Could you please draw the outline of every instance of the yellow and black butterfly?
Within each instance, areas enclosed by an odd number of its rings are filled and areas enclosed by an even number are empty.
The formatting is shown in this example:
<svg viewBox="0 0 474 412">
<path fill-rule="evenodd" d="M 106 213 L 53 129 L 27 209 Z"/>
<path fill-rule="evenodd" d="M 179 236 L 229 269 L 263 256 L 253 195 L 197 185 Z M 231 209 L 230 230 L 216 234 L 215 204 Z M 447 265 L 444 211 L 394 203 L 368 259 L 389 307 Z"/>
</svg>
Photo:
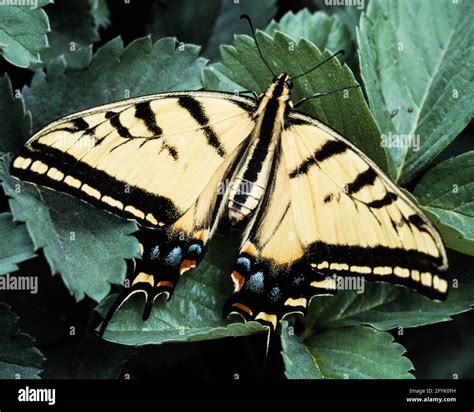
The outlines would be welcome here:
<svg viewBox="0 0 474 412">
<path fill-rule="evenodd" d="M 11 173 L 19 178 L 64 192 L 124 218 L 136 221 L 140 228 L 136 234 L 141 246 L 142 259 L 135 262 L 130 287 L 124 290 L 111 308 L 102 325 L 101 334 L 115 312 L 134 293 L 142 292 L 147 296 L 143 317 L 147 319 L 157 296 L 165 293 L 169 299 L 182 273 L 199 265 L 223 211 L 234 222 L 245 224 L 243 242 L 231 276 L 235 291 L 225 304 L 224 315 L 236 312 L 248 320 L 255 319 L 275 330 L 278 320 L 289 313 L 306 312 L 311 297 L 334 292 L 336 279 L 332 276 L 356 276 L 406 285 L 434 298 L 442 298 L 447 292 L 447 258 L 439 235 L 427 218 L 374 163 L 351 143 L 320 122 L 295 110 L 290 98 L 293 81 L 287 73 L 276 76 L 263 94 L 253 98 L 218 92 L 196 91 L 156 94 L 100 106 L 65 117 L 47 126 L 32 137 L 12 163 Z"/>
</svg>

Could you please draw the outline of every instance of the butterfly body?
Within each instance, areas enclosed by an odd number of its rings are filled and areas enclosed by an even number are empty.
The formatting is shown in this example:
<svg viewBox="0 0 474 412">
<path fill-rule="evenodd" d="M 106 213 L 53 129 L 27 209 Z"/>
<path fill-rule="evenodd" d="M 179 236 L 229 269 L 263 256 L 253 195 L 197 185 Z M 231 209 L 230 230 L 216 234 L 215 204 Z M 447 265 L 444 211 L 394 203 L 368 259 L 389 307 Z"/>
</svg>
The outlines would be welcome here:
<svg viewBox="0 0 474 412">
<path fill-rule="evenodd" d="M 289 75 L 283 74 L 275 79 L 260 98 L 254 117 L 255 126 L 250 135 L 248 148 L 245 154 L 245 158 L 238 170 L 232 183 L 232 187 L 229 198 L 228 211 L 231 222 L 236 223 L 242 221 L 254 212 L 266 191 L 273 165 L 275 151 L 279 145 L 285 117 L 290 106 L 290 98 Z"/>
<path fill-rule="evenodd" d="M 356 276 L 365 279 L 393 282 L 413 288 L 433 298 L 443 299 L 449 287 L 446 279 L 447 259 L 439 234 L 426 217 L 380 169 L 377 165 L 346 139 L 324 124 L 293 109 L 290 97 L 291 78 L 285 74 L 277 77 L 257 100 L 226 93 L 200 91 L 165 93 L 126 100 L 82 111 L 54 122 L 35 134 L 13 161 L 11 171 L 14 176 L 64 192 L 124 218 L 136 221 L 140 228 L 136 234 L 141 247 L 141 259 L 137 259 L 129 276 L 130 283 L 112 306 L 102 326 L 102 333 L 115 312 L 134 293 L 143 293 L 146 297 L 143 319 L 149 317 L 154 299 L 163 294 L 170 298 L 181 275 L 200 264 L 220 218 L 226 209 L 231 221 L 245 223 L 242 245 L 231 275 L 235 290 L 225 304 L 224 315 L 238 313 L 248 320 L 257 320 L 275 330 L 279 319 L 292 312 L 305 313 L 313 296 L 334 293 L 337 288 L 336 277 Z"/>
</svg>

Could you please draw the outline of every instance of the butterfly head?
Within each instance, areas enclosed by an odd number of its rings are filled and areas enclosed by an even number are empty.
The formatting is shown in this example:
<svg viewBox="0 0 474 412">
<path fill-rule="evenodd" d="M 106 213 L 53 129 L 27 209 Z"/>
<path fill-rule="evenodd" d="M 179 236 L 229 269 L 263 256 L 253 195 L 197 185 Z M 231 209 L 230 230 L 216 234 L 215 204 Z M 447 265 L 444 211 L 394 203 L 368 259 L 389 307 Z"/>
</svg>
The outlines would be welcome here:
<svg viewBox="0 0 474 412">
<path fill-rule="evenodd" d="M 290 99 L 291 91 L 293 87 L 293 82 L 291 78 L 288 74 L 283 73 L 278 76 L 274 76 L 272 83 L 268 88 L 264 94 L 269 98 L 275 98 L 286 101 Z"/>
</svg>

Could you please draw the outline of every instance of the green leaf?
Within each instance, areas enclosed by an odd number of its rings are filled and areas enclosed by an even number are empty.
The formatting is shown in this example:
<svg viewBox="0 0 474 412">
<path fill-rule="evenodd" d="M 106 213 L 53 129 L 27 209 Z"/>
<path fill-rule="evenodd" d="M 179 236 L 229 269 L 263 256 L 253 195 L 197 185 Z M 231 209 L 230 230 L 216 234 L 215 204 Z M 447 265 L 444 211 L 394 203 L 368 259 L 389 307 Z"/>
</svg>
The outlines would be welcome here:
<svg viewBox="0 0 474 412">
<path fill-rule="evenodd" d="M 18 264 L 35 256 L 33 245 L 26 229 L 25 225 L 19 225 L 13 222 L 13 216 L 9 213 L 0 213 L 0 231 L 1 235 L 0 240 L 0 276 L 18 270 Z"/>
<path fill-rule="evenodd" d="M 343 49 L 347 52 L 351 49 L 351 36 L 349 31 L 345 25 L 336 17 L 332 17 L 321 11 L 311 14 L 306 8 L 295 14 L 291 11 L 285 14 L 278 23 L 273 20 L 264 31 L 274 37 L 275 31 L 281 31 L 292 37 L 298 41 L 303 38 L 315 44 L 319 49 L 323 50 L 327 48 L 333 52 Z"/>
<path fill-rule="evenodd" d="M 17 97 L 14 96 L 10 79 L 6 73 L 0 80 L 0 123 L 2 127 L 0 134 L 0 152 L 15 152 L 21 147 L 23 143 L 31 133 L 31 126 L 32 122 L 30 112 L 26 112 L 23 98 L 21 94 Z"/>
<path fill-rule="evenodd" d="M 474 304 L 474 260 L 465 256 L 452 252 L 449 256 L 451 277 L 450 288 L 446 302 L 436 302 L 429 299 L 420 294 L 401 286 L 396 286 L 384 283 L 366 282 L 363 294 L 355 291 L 339 291 L 334 297 L 326 296 L 315 297 L 311 302 L 308 314 L 304 320 L 305 329 L 302 334 L 303 338 L 311 336 L 322 330 L 338 327 L 349 326 L 368 325 L 381 330 L 388 330 L 399 327 L 416 327 L 451 320 L 451 316 L 469 310 Z"/>
<path fill-rule="evenodd" d="M 259 333 L 267 330 L 257 322 L 230 323 L 222 318 L 222 313 L 224 302 L 232 293 L 232 284 L 230 276 L 236 248 L 230 247 L 228 239 L 224 239 L 219 235 L 215 235 L 205 259 L 198 268 L 192 271 L 180 280 L 169 303 L 161 298 L 157 299 L 149 319 L 144 323 L 142 317 L 144 301 L 142 294 L 135 295 L 115 314 L 104 335 L 106 340 L 129 345 L 158 344 L 170 342 L 209 340 L 232 336 L 240 336 Z M 98 309 L 103 318 L 116 296 L 111 296 L 101 303 Z M 235 237 L 232 242 L 236 247 L 239 239 Z"/>
<path fill-rule="evenodd" d="M 324 0 L 309 0 L 309 2 L 328 13 L 337 16 L 347 27 L 350 31 L 353 39 L 356 40 L 356 28 L 359 23 L 360 16 L 364 7 L 366 7 L 370 0 L 358 0 L 353 2 L 346 5 L 342 4 L 340 5 L 335 2 L 333 2 L 337 4 L 327 4 L 328 2 Z"/>
<path fill-rule="evenodd" d="M 474 150 L 445 161 L 435 166 L 426 173 L 416 187 L 414 193 L 422 208 L 432 220 L 440 231 L 446 246 L 458 251 L 474 256 Z"/>
<path fill-rule="evenodd" d="M 81 342 L 68 343 L 63 341 L 54 352 L 49 355 L 42 374 L 43 379 L 119 379 L 123 364 L 133 355 L 136 350 L 135 348 L 114 344 L 101 340 L 96 337 L 83 339 Z"/>
<path fill-rule="evenodd" d="M 106 0 L 89 0 L 92 5 L 92 12 L 96 28 L 107 28 L 110 24 L 110 12 Z"/>
<path fill-rule="evenodd" d="M 291 333 L 292 329 L 288 327 L 287 322 L 282 322 L 282 332 L 281 336 L 282 352 L 285 368 L 285 375 L 291 379 L 408 379 L 414 377 L 408 372 L 413 369 L 412 362 L 402 355 L 407 351 L 400 344 L 396 343 L 389 333 L 383 332 L 364 326 L 330 329 L 304 340 Z"/>
<path fill-rule="evenodd" d="M 42 8 L 50 2 L 47 0 L 38 0 L 38 7 L 14 5 L 2 5 L 0 16 L 0 53 L 8 62 L 19 67 L 26 68 L 35 63 L 41 63 L 40 56 L 40 52 L 49 45 L 46 34 L 50 29 L 47 15 Z"/>
<path fill-rule="evenodd" d="M 375 161 L 382 169 L 386 168 L 386 156 L 380 144 L 380 133 L 364 99 L 362 92 L 358 89 L 350 89 L 346 99 L 344 93 L 337 93 L 307 102 L 302 107 L 302 111 L 327 124 L 356 145 Z M 204 73 L 205 86 L 207 89 L 232 91 L 247 90 L 262 92 L 270 84 L 272 76 L 258 54 L 254 41 L 247 36 L 237 36 L 233 46 L 224 46 L 221 50 L 221 62 L 206 69 Z M 264 33 L 258 32 L 257 36 L 263 53 L 270 65 L 276 73 L 286 72 L 294 76 L 308 70 L 330 56 L 329 52 L 321 53 L 315 45 L 303 39 L 294 47 L 294 39 L 276 31 L 274 39 Z M 323 92 L 357 84 L 356 80 L 348 67 L 333 59 L 316 71 L 295 81 L 293 92 L 293 101 L 298 101 L 304 97 L 313 95 L 317 92 Z"/>
<path fill-rule="evenodd" d="M 30 336 L 20 332 L 18 326 L 18 316 L 13 313 L 8 305 L 0 304 L 0 379 L 39 379 L 40 372 L 45 359 L 40 351 L 33 346 L 34 340 Z"/>
<path fill-rule="evenodd" d="M 217 57 L 219 45 L 230 42 L 235 34 L 242 33 L 250 34 L 248 23 L 240 20 L 240 15 L 247 14 L 251 16 L 255 28 L 263 28 L 274 14 L 275 10 L 275 0 L 261 0 L 257 2 L 250 0 L 241 0 L 237 2 L 226 0 L 209 0 L 200 3 L 199 7 L 195 7 L 195 0 L 185 0 L 179 1 L 166 0 L 154 3 L 152 14 L 152 24 L 149 29 L 154 39 L 174 35 L 181 41 L 203 45 L 203 53 L 211 59 Z"/>
<path fill-rule="evenodd" d="M 41 59 L 44 64 L 48 64 L 51 60 L 60 55 L 68 53 L 74 53 L 80 48 L 96 42 L 99 38 L 98 32 L 93 13 L 93 6 L 90 0 L 77 0 L 73 1 L 63 0 L 55 0 L 55 2 L 49 5 L 45 9 L 49 18 L 51 27 L 51 32 L 48 37 L 49 43 L 49 47 L 41 52 Z"/>
<path fill-rule="evenodd" d="M 474 3 L 469 1 L 454 2 L 450 0 L 431 2 L 405 0 L 397 1 L 372 0 L 369 5 L 367 14 L 362 16 L 358 35 L 361 72 L 374 115 L 382 132 L 384 145 L 390 158 L 392 176 L 400 185 L 410 181 L 418 174 L 463 130 L 474 114 L 473 94 L 474 88 L 472 67 L 474 63 L 474 51 L 471 46 L 472 16 L 474 12 Z"/>
<path fill-rule="evenodd" d="M 15 289 L 10 287 L 7 292 L 1 294 L 2 301 L 15 309 L 15 313 L 20 317 L 22 331 L 34 337 L 38 347 L 42 348 L 43 353 L 47 359 L 63 344 L 67 344 L 71 340 L 77 340 L 83 330 L 92 331 L 93 323 L 97 322 L 90 316 L 95 303 L 87 299 L 79 303 L 71 296 L 59 276 L 49 276 L 49 267 L 45 257 L 39 256 L 25 264 L 17 273 L 10 275 L 9 285 L 13 286 L 12 279 L 24 277 L 31 278 L 29 284 L 25 283 L 25 287 Z M 75 335 L 71 335 L 71 326 L 74 326 Z"/>
<path fill-rule="evenodd" d="M 403 339 L 406 349 L 414 363 L 417 379 L 472 379 L 474 368 L 474 360 L 473 351 L 474 345 L 473 312 L 456 316 L 453 322 L 446 324 L 435 325 L 431 327 L 424 327 L 408 331 Z M 420 342 L 429 342 L 429 351 L 425 344 L 420 344 Z"/>
<path fill-rule="evenodd" d="M 4 157 L 0 165 L 0 175 L 6 195 L 12 198 L 9 201 L 11 211 L 16 220 L 24 222 L 36 249 L 42 247 L 53 274 L 60 272 L 65 285 L 78 301 L 86 295 L 97 301 L 102 299 L 111 291 L 110 283 L 120 283 L 125 276 L 126 268 L 124 259 L 138 257 L 138 243 L 135 238 L 128 236 L 136 230 L 136 225 L 90 206 L 69 196 L 46 189 L 42 189 L 10 177 L 8 173 L 9 157 Z"/>
<path fill-rule="evenodd" d="M 33 129 L 35 130 L 55 119 L 79 110 L 126 98 L 167 91 L 198 89 L 202 87 L 202 70 L 207 60 L 198 57 L 199 46 L 187 45 L 178 49 L 174 40 L 170 38 L 161 39 L 153 44 L 148 36 L 134 41 L 124 48 L 121 39 L 117 38 L 105 44 L 91 58 L 90 49 L 84 49 L 64 58 L 55 59 L 48 68 L 46 75 L 42 70 L 35 74 L 30 87 L 25 88 L 24 95 L 27 106 L 33 114 Z M 87 87 L 87 94 L 83 91 Z"/>
</svg>

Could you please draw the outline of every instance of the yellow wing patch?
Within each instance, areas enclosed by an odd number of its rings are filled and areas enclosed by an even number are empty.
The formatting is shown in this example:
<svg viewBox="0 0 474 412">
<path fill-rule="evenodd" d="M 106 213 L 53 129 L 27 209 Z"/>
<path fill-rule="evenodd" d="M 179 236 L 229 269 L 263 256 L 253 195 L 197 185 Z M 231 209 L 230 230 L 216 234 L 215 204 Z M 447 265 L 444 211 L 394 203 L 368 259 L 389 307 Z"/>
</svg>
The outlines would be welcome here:
<svg viewBox="0 0 474 412">
<path fill-rule="evenodd" d="M 254 220 L 250 225 L 250 231 L 247 236 L 247 240 L 243 245 L 242 250 L 255 254 L 260 258 L 266 259 L 270 259 L 277 265 L 288 265 L 303 256 L 304 250 L 297 233 L 294 218 L 294 213 L 290 196 L 286 183 L 286 168 L 284 164 L 284 159 L 280 157 L 279 162 L 275 167 L 275 173 L 272 186 L 268 189 L 271 193 L 261 206 Z"/>
</svg>

